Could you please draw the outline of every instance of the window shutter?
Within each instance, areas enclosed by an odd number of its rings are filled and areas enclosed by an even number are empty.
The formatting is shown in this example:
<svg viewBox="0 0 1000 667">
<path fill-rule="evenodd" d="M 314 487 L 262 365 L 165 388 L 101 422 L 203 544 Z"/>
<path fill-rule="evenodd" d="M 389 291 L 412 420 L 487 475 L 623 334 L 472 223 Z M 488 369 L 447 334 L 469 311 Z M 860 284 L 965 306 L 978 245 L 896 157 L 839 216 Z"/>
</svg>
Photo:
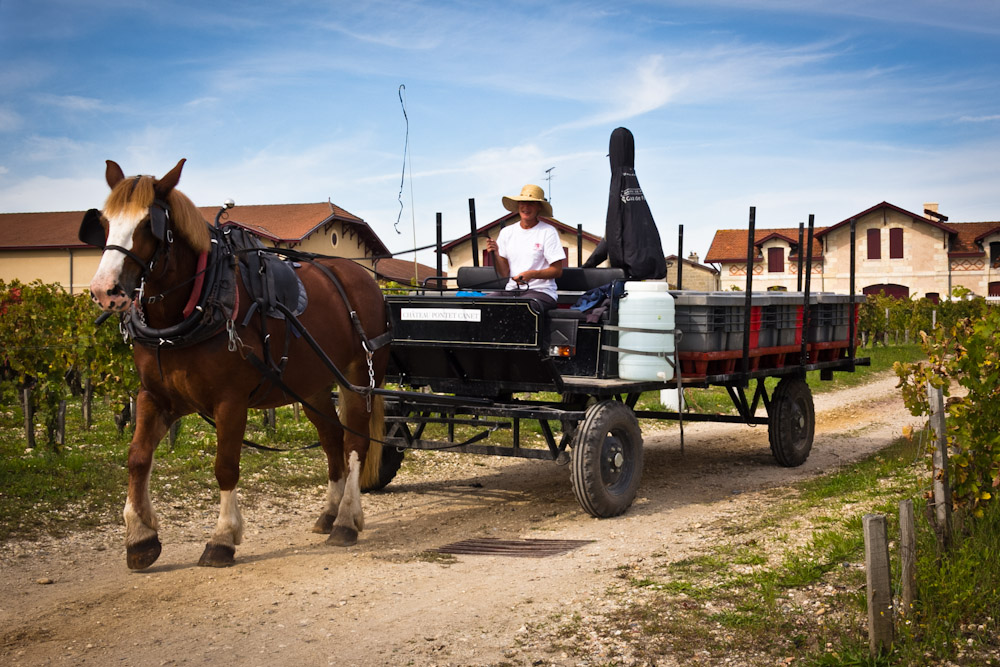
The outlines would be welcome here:
<svg viewBox="0 0 1000 667">
<path fill-rule="evenodd" d="M 881 252 L 880 229 L 869 229 L 867 232 L 867 256 L 869 260 L 881 259 Z"/>
<path fill-rule="evenodd" d="M 903 258 L 903 228 L 890 228 L 889 233 L 890 259 L 899 259 Z"/>
<path fill-rule="evenodd" d="M 768 249 L 768 272 L 773 273 L 784 273 L 784 249 L 781 247 L 772 247 Z"/>
</svg>

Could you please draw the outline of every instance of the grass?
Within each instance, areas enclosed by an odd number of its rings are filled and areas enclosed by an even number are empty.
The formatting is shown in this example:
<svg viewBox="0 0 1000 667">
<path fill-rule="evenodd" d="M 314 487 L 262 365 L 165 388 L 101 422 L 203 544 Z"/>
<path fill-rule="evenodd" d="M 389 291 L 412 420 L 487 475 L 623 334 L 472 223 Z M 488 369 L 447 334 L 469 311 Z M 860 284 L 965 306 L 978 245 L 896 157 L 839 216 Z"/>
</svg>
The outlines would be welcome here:
<svg viewBox="0 0 1000 667">
<path fill-rule="evenodd" d="M 793 495 L 766 501 L 758 513 L 742 520 L 718 519 L 715 526 L 724 538 L 706 541 L 697 556 L 672 561 L 666 553 L 653 554 L 636 564 L 619 566 L 618 584 L 608 594 L 622 603 L 589 626 L 588 633 L 599 632 L 608 643 L 630 630 L 629 659 L 641 664 L 656 664 L 668 657 L 681 663 L 760 665 L 788 664 L 826 666 L 869 665 L 1000 665 L 1000 504 L 993 503 L 986 516 L 964 526 L 950 552 L 939 554 L 934 533 L 923 512 L 918 512 L 918 602 L 899 616 L 897 641 L 888 654 L 871 658 L 868 648 L 862 517 L 876 511 L 887 515 L 897 598 L 899 590 L 898 502 L 910 498 L 917 504 L 929 482 L 923 461 L 925 449 L 921 439 L 899 440 L 888 449 L 846 469 L 795 485 Z M 800 524 L 795 544 L 774 529 L 794 518 Z M 563 650 L 575 644 L 564 632 L 560 640 Z M 594 639 L 578 636 L 580 645 Z"/>
<path fill-rule="evenodd" d="M 0 424 L 0 539 L 29 538 L 43 533 L 58 535 L 70 530 L 119 522 L 127 482 L 126 460 L 129 434 L 119 435 L 111 419 L 111 408 L 96 401 L 94 406 L 95 422 L 89 430 L 82 424 L 79 401 L 71 401 L 67 414 L 67 442 L 57 453 L 38 430 L 36 448 L 26 450 L 19 400 L 10 385 L 2 385 Z M 251 506 L 257 499 L 269 495 L 287 497 L 325 484 L 325 459 L 320 449 L 299 450 L 315 441 L 315 432 L 304 416 L 296 420 L 291 408 L 279 408 L 274 431 L 266 429 L 263 412 L 251 410 L 246 436 L 250 441 L 293 450 L 279 453 L 244 449 L 241 465 L 241 501 Z M 167 491 L 181 503 L 213 503 L 217 489 L 213 472 L 215 438 L 213 429 L 196 416 L 183 418 L 181 430 L 172 448 L 165 440 L 157 450 L 151 491 L 156 494 Z M 836 373 L 834 382 L 819 382 L 818 373 L 809 373 L 814 392 L 865 381 L 871 374 L 890 368 L 893 360 L 919 357 L 918 345 L 865 349 L 858 354 L 872 356 L 872 367 L 859 367 L 855 373 Z M 687 400 L 701 411 L 729 412 L 733 406 L 724 388 L 690 389 Z M 402 466 L 411 472 L 434 463 L 434 452 L 409 452 Z M 522 444 L 545 447 L 541 430 L 537 422 L 522 422 Z M 661 410 L 658 392 L 647 392 L 640 400 L 638 408 Z M 432 424 L 425 432 L 426 438 L 446 440 L 446 427 Z M 510 429 L 495 431 L 490 438 L 497 444 L 510 444 Z M 456 440 L 461 441 L 477 432 L 473 428 L 456 428 Z M 561 425 L 557 420 L 549 423 L 558 440 Z M 644 427 L 663 427 L 663 423 L 644 420 Z M 553 401 L 557 395 L 545 395 Z"/>
<path fill-rule="evenodd" d="M 22 411 L 5 407 L 0 414 L 0 540 L 19 538 L 31 539 L 41 534 L 58 535 L 77 530 L 120 522 L 127 481 L 126 460 L 130 433 L 119 434 L 111 418 L 110 407 L 94 402 L 95 421 L 89 430 L 84 426 L 78 401 L 71 401 L 67 413 L 66 444 L 57 450 L 47 443 L 39 428 L 34 449 L 25 448 Z M 215 435 L 210 426 L 195 416 L 185 418 L 178 436 L 172 448 L 165 438 L 157 450 L 150 492 L 172 496 L 174 504 L 213 503 L 218 494 L 214 474 Z M 241 465 L 241 503 L 252 504 L 264 496 L 287 497 L 306 487 L 313 489 L 325 484 L 326 459 L 318 448 L 277 453 L 244 449 Z M 246 438 L 275 447 L 306 447 L 315 440 L 315 431 L 303 416 L 297 423 L 290 408 L 278 409 L 277 427 L 273 433 L 265 429 L 263 412 L 251 411 Z M 4 406 L 18 405 L 14 392 L 6 387 L 1 398 Z"/>
</svg>

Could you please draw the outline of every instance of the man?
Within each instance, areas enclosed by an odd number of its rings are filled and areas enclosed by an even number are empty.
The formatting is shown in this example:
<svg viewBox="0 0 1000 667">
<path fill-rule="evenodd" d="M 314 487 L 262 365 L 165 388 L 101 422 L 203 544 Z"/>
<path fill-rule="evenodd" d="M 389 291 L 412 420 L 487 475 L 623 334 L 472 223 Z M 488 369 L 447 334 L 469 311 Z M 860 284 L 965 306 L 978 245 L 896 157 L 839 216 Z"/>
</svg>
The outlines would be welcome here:
<svg viewBox="0 0 1000 667">
<path fill-rule="evenodd" d="M 486 245 L 487 251 L 494 253 L 495 265 L 499 276 L 510 277 L 504 292 L 493 293 L 489 296 L 510 296 L 537 299 L 545 308 L 552 308 L 557 304 L 556 284 L 555 279 L 562 275 L 565 254 L 560 242 L 557 230 L 551 225 L 539 219 L 540 214 L 550 218 L 553 214 L 551 204 L 545 199 L 543 190 L 539 186 L 530 184 L 523 186 L 520 196 L 502 197 L 503 206 L 509 211 L 518 213 L 520 217 L 519 223 L 502 229 L 496 240 L 487 239 Z"/>
</svg>

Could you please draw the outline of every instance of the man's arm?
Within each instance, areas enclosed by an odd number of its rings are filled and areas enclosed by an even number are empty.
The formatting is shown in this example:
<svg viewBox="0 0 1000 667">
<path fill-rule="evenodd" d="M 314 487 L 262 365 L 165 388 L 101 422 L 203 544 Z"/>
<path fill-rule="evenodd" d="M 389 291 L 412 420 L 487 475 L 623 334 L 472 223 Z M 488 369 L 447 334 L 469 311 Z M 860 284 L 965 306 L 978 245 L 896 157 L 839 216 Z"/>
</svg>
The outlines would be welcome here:
<svg viewBox="0 0 1000 667">
<path fill-rule="evenodd" d="M 545 269 L 533 270 L 527 270 L 514 277 L 514 280 L 519 283 L 526 283 L 531 280 L 536 279 L 555 279 L 560 277 L 563 272 L 563 260 L 558 260 Z"/>
<path fill-rule="evenodd" d="M 486 243 L 486 248 L 488 252 L 492 252 L 494 256 L 495 267 L 499 276 L 502 277 L 509 277 L 510 270 L 508 260 L 500 255 L 498 251 L 498 246 L 497 241 L 491 238 L 487 238 Z"/>
</svg>

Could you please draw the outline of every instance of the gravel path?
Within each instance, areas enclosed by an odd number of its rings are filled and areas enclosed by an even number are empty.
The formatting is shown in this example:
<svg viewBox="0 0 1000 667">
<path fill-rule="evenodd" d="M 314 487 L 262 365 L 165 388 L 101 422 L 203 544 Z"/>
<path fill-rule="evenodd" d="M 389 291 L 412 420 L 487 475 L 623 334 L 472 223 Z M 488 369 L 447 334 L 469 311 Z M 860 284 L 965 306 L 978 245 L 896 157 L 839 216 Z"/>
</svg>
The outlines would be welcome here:
<svg viewBox="0 0 1000 667">
<path fill-rule="evenodd" d="M 768 448 L 766 427 L 704 423 L 685 425 L 685 453 L 680 452 L 676 428 L 644 432 L 647 459 L 637 503 L 623 517 L 599 521 L 583 513 L 572 496 L 568 467 L 551 463 L 435 453 L 435 467 L 419 474 L 401 474 L 385 492 L 364 497 L 367 526 L 357 546 L 345 549 L 326 547 L 321 536 L 308 532 L 322 503 L 323 489 L 295 501 L 268 501 L 244 509 L 247 530 L 234 567 L 222 570 L 199 568 L 195 565 L 215 521 L 215 508 L 194 516 L 169 505 L 169 499 L 154 499 L 161 513 L 163 553 L 156 565 L 139 573 L 126 570 L 121 527 L 62 539 L 0 545 L 0 663 L 7 665 L 86 664 L 168 665 L 179 664 L 496 665 L 577 664 L 580 660 L 536 645 L 528 631 L 571 609 L 586 613 L 600 608 L 620 566 L 656 552 L 684 558 L 713 537 L 710 520 L 752 512 L 767 491 L 854 461 L 889 444 L 907 426 L 921 425 L 902 405 L 893 377 L 887 375 L 864 387 L 816 395 L 817 427 L 813 451 L 805 465 L 791 470 L 775 465 Z M 435 556 L 431 551 L 450 542 L 477 537 L 588 540 L 587 545 L 555 557 Z M 614 646 L 595 647 L 595 656 L 614 654 Z"/>
</svg>

